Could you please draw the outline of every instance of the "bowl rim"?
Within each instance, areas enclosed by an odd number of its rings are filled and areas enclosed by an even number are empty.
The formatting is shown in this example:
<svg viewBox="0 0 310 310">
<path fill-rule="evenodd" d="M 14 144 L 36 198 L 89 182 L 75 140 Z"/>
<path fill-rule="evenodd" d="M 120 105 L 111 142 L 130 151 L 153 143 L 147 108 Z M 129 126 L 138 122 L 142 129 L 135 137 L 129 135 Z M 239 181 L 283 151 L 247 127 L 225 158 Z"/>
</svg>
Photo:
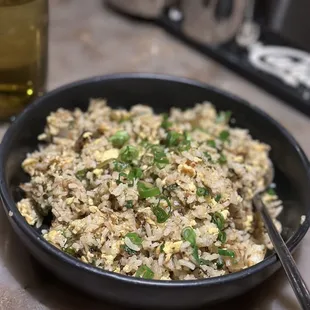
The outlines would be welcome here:
<svg viewBox="0 0 310 310">
<path fill-rule="evenodd" d="M 197 80 L 188 78 L 164 74 L 152 73 L 141 73 L 119 73 L 96 76 L 71 82 L 56 88 L 36 99 L 28 106 L 24 110 L 14 121 L 6 132 L 0 146 L 0 191 L 3 207 L 8 215 L 14 213 L 9 218 L 26 236 L 29 239 L 49 255 L 52 255 L 55 259 L 87 272 L 93 273 L 94 275 L 107 277 L 112 280 L 116 280 L 131 284 L 142 285 L 146 286 L 171 288 L 205 286 L 217 285 L 225 283 L 230 283 L 237 280 L 251 276 L 275 264 L 279 260 L 274 252 L 259 263 L 246 269 L 231 274 L 203 279 L 189 280 L 149 280 L 120 274 L 113 272 L 107 271 L 83 262 L 65 253 L 54 246 L 47 241 L 36 231 L 30 226 L 19 212 L 13 199 L 10 198 L 8 187 L 5 181 L 4 170 L 4 157 L 6 146 L 9 142 L 13 133 L 19 128 L 19 124 L 39 105 L 43 103 L 46 99 L 71 88 L 93 83 L 114 80 L 134 79 L 151 80 L 157 80 L 187 84 L 194 87 L 204 88 L 237 102 L 242 105 L 246 106 L 277 127 L 297 152 L 303 165 L 306 169 L 308 178 L 310 181 L 310 165 L 307 157 L 294 137 L 280 124 L 265 112 L 243 99 L 230 93 Z M 307 211 L 305 220 L 287 242 L 288 248 L 292 251 L 298 246 L 310 227 L 310 205 Z"/>
</svg>

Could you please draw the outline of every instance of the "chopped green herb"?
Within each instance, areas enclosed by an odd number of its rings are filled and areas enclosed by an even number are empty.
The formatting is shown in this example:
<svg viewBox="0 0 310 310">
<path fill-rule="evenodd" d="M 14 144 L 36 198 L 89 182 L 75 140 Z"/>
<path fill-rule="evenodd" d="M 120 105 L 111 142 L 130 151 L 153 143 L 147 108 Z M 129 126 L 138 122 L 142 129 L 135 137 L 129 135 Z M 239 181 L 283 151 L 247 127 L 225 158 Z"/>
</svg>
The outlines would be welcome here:
<svg viewBox="0 0 310 310">
<path fill-rule="evenodd" d="M 169 191 L 173 191 L 178 188 L 178 186 L 175 182 L 174 184 L 169 185 L 164 188 Z"/>
<path fill-rule="evenodd" d="M 219 230 L 223 230 L 224 228 L 225 221 L 223 215 L 219 212 L 215 212 L 212 216 L 212 222 L 217 225 L 217 226 Z"/>
<path fill-rule="evenodd" d="M 110 137 L 109 141 L 111 142 L 114 147 L 120 148 L 128 141 L 130 137 L 127 131 L 119 131 L 114 134 L 114 135 Z"/>
<path fill-rule="evenodd" d="M 122 172 L 120 172 L 118 176 L 118 179 L 116 181 L 117 184 L 124 183 L 121 181 L 121 177 L 123 177 L 127 178 L 128 177 L 127 174 L 126 174 Z"/>
<path fill-rule="evenodd" d="M 163 253 L 164 251 L 165 242 L 163 242 L 160 246 L 160 253 Z"/>
<path fill-rule="evenodd" d="M 129 166 L 127 165 L 129 164 L 118 161 L 114 161 L 114 170 L 118 172 L 120 172 L 127 168 Z"/>
<path fill-rule="evenodd" d="M 268 194 L 272 196 L 276 195 L 276 193 L 274 189 L 273 188 L 269 188 L 267 191 Z"/>
<path fill-rule="evenodd" d="M 216 144 L 214 140 L 207 140 L 207 145 L 211 147 L 216 148 Z"/>
<path fill-rule="evenodd" d="M 193 228 L 191 227 L 185 227 L 182 231 L 181 233 L 182 237 L 184 240 L 189 242 L 190 243 L 193 250 L 192 255 L 198 265 L 202 264 L 201 263 L 201 261 L 199 257 L 198 248 L 196 242 L 196 234 Z"/>
<path fill-rule="evenodd" d="M 120 159 L 125 162 L 131 162 L 136 159 L 138 158 L 139 154 L 138 149 L 136 147 L 130 145 L 123 147 L 120 151 Z"/>
<path fill-rule="evenodd" d="M 220 111 L 218 115 L 217 114 L 216 123 L 228 123 L 230 119 L 232 112 L 230 111 Z"/>
<path fill-rule="evenodd" d="M 217 264 L 217 269 L 223 269 L 224 265 L 224 261 L 223 261 L 222 257 L 219 257 L 216 264 Z"/>
<path fill-rule="evenodd" d="M 137 167 L 133 167 L 129 173 L 128 175 L 128 179 L 131 180 L 137 179 L 141 178 L 141 177 L 143 173 L 141 169 L 142 168 Z"/>
<path fill-rule="evenodd" d="M 140 236 L 139 237 L 137 233 L 132 232 L 128 233 L 125 235 L 125 239 L 126 237 L 129 238 L 132 243 L 139 246 L 140 245 L 142 244 L 142 238 Z"/>
<path fill-rule="evenodd" d="M 226 157 L 223 153 L 221 153 L 219 158 L 218 161 L 220 164 L 225 164 L 227 162 L 227 158 Z"/>
<path fill-rule="evenodd" d="M 185 133 L 184 131 L 183 138 L 180 143 L 178 147 L 178 150 L 182 152 L 190 149 L 191 145 L 191 138 L 186 131 Z"/>
<path fill-rule="evenodd" d="M 140 198 L 147 198 L 156 196 L 160 194 L 160 189 L 157 187 L 152 185 L 152 184 L 140 181 L 139 181 L 137 185 L 138 190 Z"/>
<path fill-rule="evenodd" d="M 154 156 L 154 162 L 158 168 L 162 169 L 163 168 L 168 164 L 169 164 L 169 161 L 163 147 L 159 145 L 153 145 L 151 148 L 151 150 Z"/>
<path fill-rule="evenodd" d="M 153 279 L 154 275 L 154 273 L 149 267 L 145 265 L 141 265 L 138 269 L 135 275 L 137 277 L 147 279 Z"/>
<path fill-rule="evenodd" d="M 213 161 L 211 156 L 208 152 L 204 152 L 204 154 L 208 161 L 212 163 Z"/>
<path fill-rule="evenodd" d="M 222 130 L 224 131 L 221 131 L 219 135 L 219 139 L 223 141 L 224 142 L 228 140 L 230 134 L 229 133 L 227 130 Z"/>
<path fill-rule="evenodd" d="M 129 200 L 125 202 L 125 207 L 128 209 L 132 209 L 133 207 L 133 201 L 131 200 Z"/>
<path fill-rule="evenodd" d="M 64 252 L 68 254 L 68 255 L 75 256 L 76 252 L 72 247 L 67 247 L 69 248 L 65 248 L 64 251 Z"/>
<path fill-rule="evenodd" d="M 126 245 L 123 245 L 122 247 L 124 250 L 125 251 L 130 255 L 133 255 L 137 254 L 137 251 L 133 250 Z"/>
<path fill-rule="evenodd" d="M 86 178 L 86 175 L 88 171 L 89 173 L 90 169 L 83 169 L 78 171 L 77 171 L 75 175 L 80 181 L 81 181 Z"/>
<path fill-rule="evenodd" d="M 206 260 L 202 258 L 200 258 L 199 261 L 200 261 L 200 265 L 212 266 L 212 262 L 210 260 Z"/>
<path fill-rule="evenodd" d="M 235 255 L 234 251 L 222 249 L 218 249 L 218 254 L 222 256 L 226 256 L 234 258 L 235 256 Z"/>
<path fill-rule="evenodd" d="M 225 243 L 227 238 L 226 234 L 227 233 L 223 231 L 219 231 L 218 238 L 218 239 L 221 243 Z"/>
<path fill-rule="evenodd" d="M 191 227 L 185 227 L 182 231 L 181 233 L 182 237 L 185 241 L 188 241 L 191 245 L 192 247 L 196 246 L 196 234 L 193 228 Z"/>
<path fill-rule="evenodd" d="M 215 199 L 216 202 L 219 202 L 222 196 L 220 195 L 222 194 L 217 194 L 214 199 Z"/>
<path fill-rule="evenodd" d="M 207 188 L 202 187 L 198 187 L 196 191 L 197 196 L 205 196 L 209 195 L 209 192 Z"/>
<path fill-rule="evenodd" d="M 172 122 L 168 121 L 168 116 L 169 118 L 168 114 L 164 113 L 166 114 L 163 114 L 163 119 L 161 125 L 162 128 L 167 129 L 172 126 Z"/>
<path fill-rule="evenodd" d="M 152 209 L 153 212 L 157 219 L 158 224 L 159 223 L 163 223 L 167 221 L 169 217 L 169 215 L 164 209 L 159 206 L 159 204 L 155 206 Z"/>
<path fill-rule="evenodd" d="M 175 131 L 169 131 L 166 138 L 166 145 L 169 147 L 174 147 L 178 146 L 181 141 L 182 141 L 183 137 L 183 135 Z"/>
</svg>

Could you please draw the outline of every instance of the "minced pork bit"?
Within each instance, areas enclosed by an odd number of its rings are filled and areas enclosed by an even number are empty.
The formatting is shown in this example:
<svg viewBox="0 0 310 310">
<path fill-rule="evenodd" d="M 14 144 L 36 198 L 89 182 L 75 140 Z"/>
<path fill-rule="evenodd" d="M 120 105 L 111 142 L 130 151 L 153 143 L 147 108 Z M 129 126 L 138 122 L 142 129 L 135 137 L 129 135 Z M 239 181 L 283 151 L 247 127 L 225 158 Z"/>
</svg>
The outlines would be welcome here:
<svg viewBox="0 0 310 310">
<path fill-rule="evenodd" d="M 30 176 L 30 182 L 21 185 L 26 197 L 18 203 L 18 209 L 30 225 L 40 226 L 45 216 L 52 214 L 53 219 L 50 228 L 42 233 L 45 239 L 64 252 L 84 262 L 106 270 L 147 279 L 170 280 L 188 280 L 218 276 L 241 270 L 263 261 L 267 249 L 272 247 L 260 217 L 252 211 L 252 197 L 265 186 L 264 178 L 269 168 L 268 145 L 252 139 L 247 130 L 229 127 L 230 111 L 217 112 L 212 104 L 206 102 L 184 111 L 173 107 L 169 114 L 155 114 L 150 106 L 134 105 L 130 110 L 113 109 L 102 99 L 91 100 L 88 111 L 59 109 L 48 116 L 45 130 L 39 137 L 41 144 L 38 150 L 28 155 L 22 164 L 23 168 Z M 280 232 L 282 226 L 276 219 L 283 207 L 272 187 L 263 197 Z"/>
</svg>

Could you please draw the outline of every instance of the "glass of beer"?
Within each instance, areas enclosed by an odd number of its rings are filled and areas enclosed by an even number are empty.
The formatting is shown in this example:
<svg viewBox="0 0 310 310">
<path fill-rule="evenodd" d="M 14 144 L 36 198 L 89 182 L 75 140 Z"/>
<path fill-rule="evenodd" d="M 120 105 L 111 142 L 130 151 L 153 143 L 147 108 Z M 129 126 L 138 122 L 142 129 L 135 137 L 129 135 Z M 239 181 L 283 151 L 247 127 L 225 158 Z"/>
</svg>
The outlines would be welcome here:
<svg viewBox="0 0 310 310">
<path fill-rule="evenodd" d="M 48 0 L 0 0 L 0 120 L 7 120 L 8 118 L 17 114 L 29 103 L 37 96 L 43 93 L 45 89 L 47 72 L 48 16 Z"/>
</svg>

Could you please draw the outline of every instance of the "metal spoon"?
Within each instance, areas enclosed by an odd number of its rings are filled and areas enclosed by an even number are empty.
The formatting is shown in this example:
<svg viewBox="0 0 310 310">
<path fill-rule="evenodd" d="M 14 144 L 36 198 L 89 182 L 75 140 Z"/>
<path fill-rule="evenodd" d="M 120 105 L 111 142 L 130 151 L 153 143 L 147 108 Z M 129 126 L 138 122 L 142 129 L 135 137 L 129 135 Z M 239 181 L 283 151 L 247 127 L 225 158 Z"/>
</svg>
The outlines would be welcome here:
<svg viewBox="0 0 310 310">
<path fill-rule="evenodd" d="M 272 163 L 270 163 L 270 169 L 268 174 L 266 177 L 266 185 L 265 189 L 259 192 L 255 195 L 253 199 L 253 203 L 257 211 L 260 213 L 269 236 L 271 241 L 283 267 L 290 283 L 293 289 L 302 309 L 310 309 L 310 294 L 305 282 L 299 272 L 295 262 L 290 252 L 280 234 L 277 230 L 261 197 L 261 194 L 267 189 L 268 189 L 273 180 L 274 176 L 274 169 Z"/>
</svg>

